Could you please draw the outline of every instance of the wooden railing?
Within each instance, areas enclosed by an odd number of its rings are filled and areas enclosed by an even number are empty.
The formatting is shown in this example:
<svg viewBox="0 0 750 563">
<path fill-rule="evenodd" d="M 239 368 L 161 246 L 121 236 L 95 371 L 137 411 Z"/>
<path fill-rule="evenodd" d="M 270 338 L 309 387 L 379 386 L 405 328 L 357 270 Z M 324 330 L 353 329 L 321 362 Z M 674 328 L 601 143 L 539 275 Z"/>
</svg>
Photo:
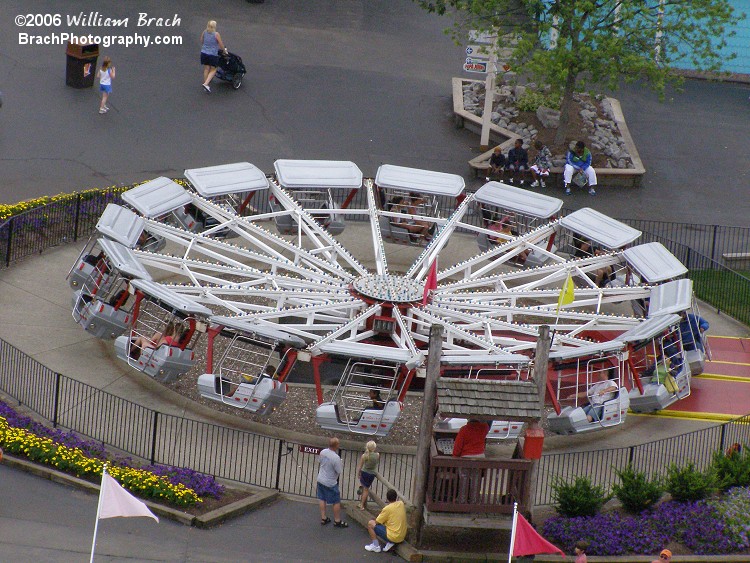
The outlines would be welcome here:
<svg viewBox="0 0 750 563">
<path fill-rule="evenodd" d="M 530 477 L 531 461 L 521 459 L 463 458 L 435 455 L 431 457 L 426 498 L 426 506 L 428 510 L 435 512 L 512 514 L 514 501 L 519 503 L 519 510 L 524 511 L 528 510 L 530 499 Z"/>
</svg>

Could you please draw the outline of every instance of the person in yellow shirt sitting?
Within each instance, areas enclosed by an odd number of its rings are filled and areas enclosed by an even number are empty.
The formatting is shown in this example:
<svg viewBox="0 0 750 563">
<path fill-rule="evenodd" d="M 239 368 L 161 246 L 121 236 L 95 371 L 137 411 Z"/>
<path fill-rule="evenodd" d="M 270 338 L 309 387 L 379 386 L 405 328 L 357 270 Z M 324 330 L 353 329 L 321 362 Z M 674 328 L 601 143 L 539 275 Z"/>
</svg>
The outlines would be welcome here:
<svg viewBox="0 0 750 563">
<path fill-rule="evenodd" d="M 389 551 L 397 544 L 402 542 L 406 539 L 407 529 L 407 519 L 404 502 L 399 500 L 397 492 L 393 489 L 389 489 L 386 494 L 386 498 L 388 502 L 383 508 L 377 518 L 368 522 L 368 532 L 372 541 L 364 547 L 368 551 L 374 552 Z M 379 539 L 385 542 L 385 546 L 381 548 Z"/>
</svg>

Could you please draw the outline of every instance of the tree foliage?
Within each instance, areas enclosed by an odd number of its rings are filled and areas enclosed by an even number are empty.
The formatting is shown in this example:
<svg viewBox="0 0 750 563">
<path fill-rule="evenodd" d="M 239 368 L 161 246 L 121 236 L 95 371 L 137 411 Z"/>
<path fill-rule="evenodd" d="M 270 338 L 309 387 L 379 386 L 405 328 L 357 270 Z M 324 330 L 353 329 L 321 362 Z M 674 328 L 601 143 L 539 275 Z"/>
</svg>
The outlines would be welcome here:
<svg viewBox="0 0 750 563">
<path fill-rule="evenodd" d="M 631 81 L 643 80 L 662 96 L 668 81 L 680 82 L 680 77 L 671 71 L 676 60 L 688 60 L 696 70 L 720 71 L 721 61 L 733 56 L 722 52 L 726 45 L 726 26 L 746 16 L 735 11 L 727 0 L 415 0 L 427 11 L 440 14 L 453 13 L 457 20 L 451 32 L 457 41 L 466 41 L 468 28 L 498 33 L 498 47 L 512 49 L 512 53 L 506 62 L 538 82 L 546 84 L 562 95 L 561 130 L 565 127 L 574 92 L 583 90 L 616 89 L 621 80 Z"/>
</svg>

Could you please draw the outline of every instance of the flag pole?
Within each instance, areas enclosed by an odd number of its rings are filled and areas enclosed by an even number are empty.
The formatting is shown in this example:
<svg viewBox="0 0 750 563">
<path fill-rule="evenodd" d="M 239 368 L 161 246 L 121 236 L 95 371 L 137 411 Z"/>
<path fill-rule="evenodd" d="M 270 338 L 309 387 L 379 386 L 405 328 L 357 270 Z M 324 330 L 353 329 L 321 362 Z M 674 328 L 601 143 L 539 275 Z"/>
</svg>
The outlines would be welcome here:
<svg viewBox="0 0 750 563">
<path fill-rule="evenodd" d="M 511 563 L 514 549 L 516 529 L 517 525 L 518 512 L 517 509 L 518 503 L 514 501 L 514 510 L 513 514 L 511 534 L 509 552 L 508 559 L 508 563 Z"/>
<path fill-rule="evenodd" d="M 101 510 L 102 504 L 104 484 L 104 476 L 106 473 L 106 469 L 107 463 L 103 466 L 102 481 L 100 487 L 100 492 L 97 509 L 96 519 L 91 551 L 90 559 L 90 563 L 94 563 L 94 558 L 96 541 L 98 529 L 99 518 Z"/>
</svg>

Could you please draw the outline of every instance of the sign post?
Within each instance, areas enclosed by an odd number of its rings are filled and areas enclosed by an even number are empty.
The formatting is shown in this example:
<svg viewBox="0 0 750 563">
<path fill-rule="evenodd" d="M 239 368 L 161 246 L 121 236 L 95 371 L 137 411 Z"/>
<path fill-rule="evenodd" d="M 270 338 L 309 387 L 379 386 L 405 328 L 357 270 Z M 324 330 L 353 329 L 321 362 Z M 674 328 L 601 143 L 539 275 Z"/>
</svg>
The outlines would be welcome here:
<svg viewBox="0 0 750 563">
<path fill-rule="evenodd" d="M 480 151 L 487 151 L 489 147 L 489 136 L 492 110 L 494 102 L 494 95 L 497 66 L 497 35 L 490 32 L 480 32 L 472 29 L 469 34 L 469 40 L 479 45 L 469 45 L 466 49 L 467 58 L 463 69 L 469 72 L 486 72 L 485 89 L 485 100 L 482 117 L 482 125 L 480 137 Z M 481 58 L 487 58 L 486 62 L 476 60 Z"/>
<path fill-rule="evenodd" d="M 480 138 L 480 150 L 485 153 L 489 148 L 489 136 L 491 120 L 491 116 L 494 102 L 494 97 L 497 61 L 497 53 L 495 47 L 491 51 L 489 60 L 487 64 L 488 67 L 485 88 L 485 102 L 482 117 L 482 126 Z"/>
</svg>

